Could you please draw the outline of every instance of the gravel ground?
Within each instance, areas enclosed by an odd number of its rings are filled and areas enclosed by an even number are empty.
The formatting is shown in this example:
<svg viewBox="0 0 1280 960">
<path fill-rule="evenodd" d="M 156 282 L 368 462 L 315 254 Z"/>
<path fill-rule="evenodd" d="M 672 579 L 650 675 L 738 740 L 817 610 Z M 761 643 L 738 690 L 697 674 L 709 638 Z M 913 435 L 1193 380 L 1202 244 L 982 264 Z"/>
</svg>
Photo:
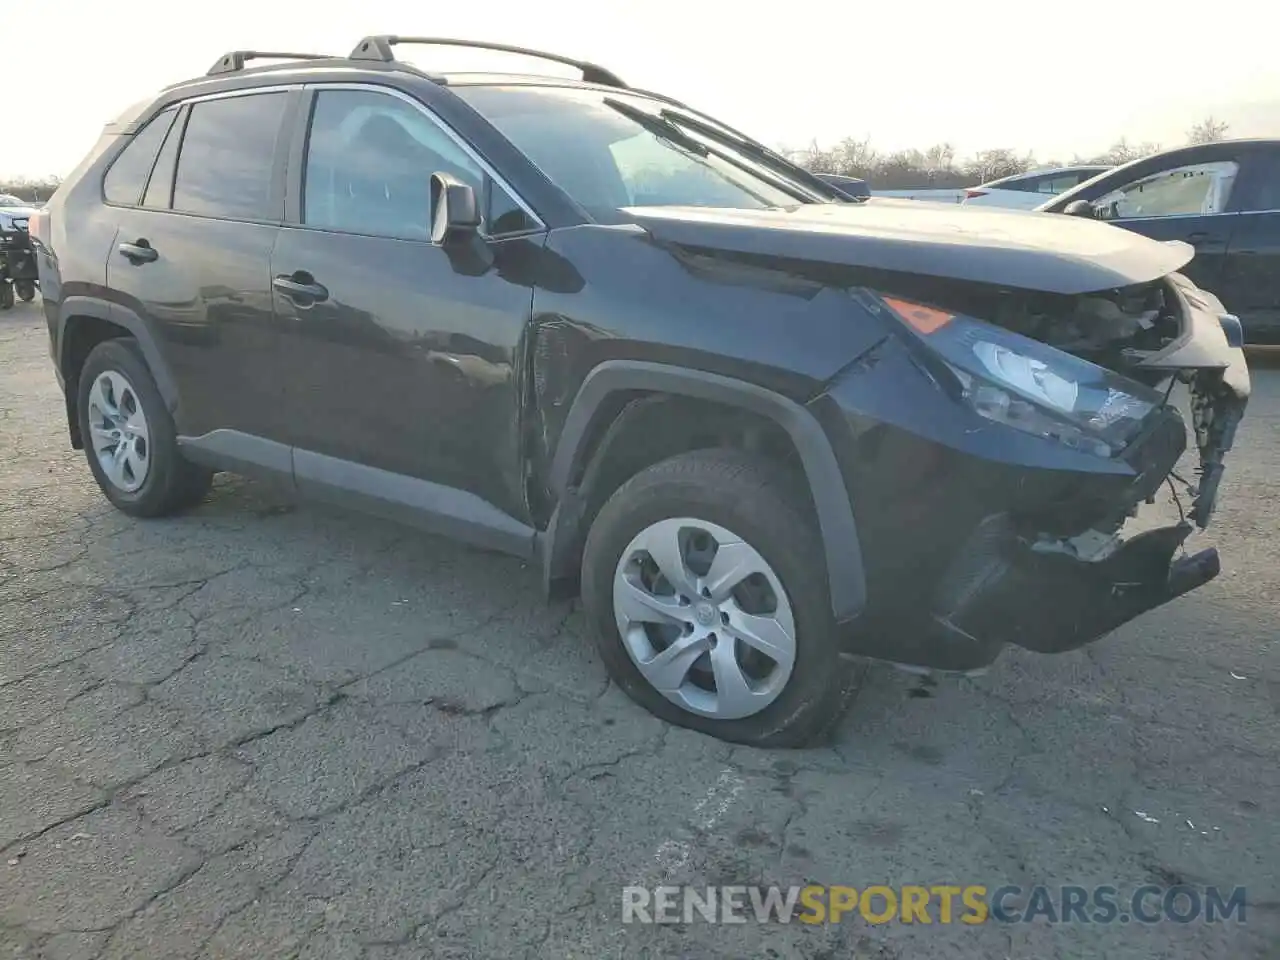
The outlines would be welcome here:
<svg viewBox="0 0 1280 960">
<path fill-rule="evenodd" d="M 242 479 L 221 477 L 208 504 L 180 519 L 137 523 L 111 510 L 94 486 L 81 454 L 69 449 L 39 309 L 23 305 L 0 322 L 0 958 L 520 958 L 692 957 L 877 958 L 1277 957 L 1280 953 L 1278 710 L 1280 374 L 1261 370 L 1210 537 L 1225 553 L 1221 578 L 1085 651 L 1049 658 L 1009 651 L 985 677 L 924 686 L 908 675 L 877 667 L 830 747 L 796 752 L 744 750 L 658 723 L 609 686 L 576 607 L 545 605 L 534 568 L 389 525 L 304 504 Z M 620 922 L 623 884 L 909 884 L 1245 885 L 1246 923 L 890 925 L 638 925 Z"/>
</svg>

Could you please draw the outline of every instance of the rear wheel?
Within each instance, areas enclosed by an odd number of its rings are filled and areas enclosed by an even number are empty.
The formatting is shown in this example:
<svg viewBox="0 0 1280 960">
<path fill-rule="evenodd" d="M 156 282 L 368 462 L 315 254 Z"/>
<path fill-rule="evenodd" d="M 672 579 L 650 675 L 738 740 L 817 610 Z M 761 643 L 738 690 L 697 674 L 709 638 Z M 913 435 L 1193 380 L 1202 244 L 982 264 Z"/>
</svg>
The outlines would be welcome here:
<svg viewBox="0 0 1280 960">
<path fill-rule="evenodd" d="M 773 747 L 793 747 L 808 744 L 838 718 L 852 690 L 852 672 L 841 659 L 829 602 L 821 543 L 794 483 L 766 462 L 732 451 L 708 450 L 681 455 L 648 468 L 623 485 L 602 508 L 589 533 L 583 557 L 583 599 L 595 629 L 599 651 L 614 681 L 633 699 L 663 719 L 734 742 Z"/>
<path fill-rule="evenodd" d="M 29 302 L 33 300 L 36 292 L 35 282 L 28 280 L 15 281 L 14 286 L 17 298 L 24 302 Z"/>
<path fill-rule="evenodd" d="M 80 374 L 78 389 L 78 415 L 87 459 L 95 478 L 105 495 L 119 509 L 132 516 L 149 517 L 168 515 L 200 502 L 210 488 L 212 473 L 181 458 L 173 422 L 134 340 L 117 339 L 101 342 L 90 353 Z"/>
<path fill-rule="evenodd" d="M 13 307 L 15 302 L 13 286 L 9 281 L 0 280 L 0 310 L 7 310 Z"/>
</svg>

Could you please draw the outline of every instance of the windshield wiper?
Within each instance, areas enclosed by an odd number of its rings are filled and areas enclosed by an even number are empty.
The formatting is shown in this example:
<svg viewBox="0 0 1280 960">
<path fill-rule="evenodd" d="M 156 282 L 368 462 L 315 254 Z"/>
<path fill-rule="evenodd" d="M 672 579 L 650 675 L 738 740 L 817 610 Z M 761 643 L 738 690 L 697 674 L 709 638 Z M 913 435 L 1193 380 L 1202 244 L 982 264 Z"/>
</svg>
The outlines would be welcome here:
<svg viewBox="0 0 1280 960">
<path fill-rule="evenodd" d="M 665 117 L 649 113 L 626 102 L 605 96 L 603 103 L 612 109 L 632 120 L 654 135 L 696 155 L 704 159 L 710 151 L 705 145 L 679 128 Z"/>
<path fill-rule="evenodd" d="M 623 101 L 607 97 L 602 101 L 614 110 L 631 119 L 653 134 L 703 159 L 713 155 L 757 180 L 765 182 L 786 194 L 808 193 L 811 199 L 814 192 L 778 174 L 774 162 L 764 164 L 765 170 L 755 168 L 749 160 L 760 162 L 768 154 L 748 141 L 741 143 L 708 126 L 676 112 L 664 109 L 655 115 Z M 683 125 L 722 144 L 726 148 L 720 149 L 708 145 L 685 131 Z M 751 160 L 745 159 L 737 153 L 745 153 Z"/>
<path fill-rule="evenodd" d="M 672 118 L 683 122 L 686 118 L 671 111 L 663 110 L 658 114 L 654 114 L 614 98 L 604 98 L 603 102 L 625 116 L 632 119 L 645 129 L 683 149 L 690 151 L 700 158 L 715 156 L 758 180 L 766 182 L 785 193 L 795 195 L 797 186 L 777 176 L 763 173 L 741 157 L 734 154 L 732 149 L 717 149 L 706 144 L 684 131 Z M 690 125 L 697 133 L 702 133 L 701 125 L 696 126 Z M 723 143 L 729 143 L 723 138 L 712 137 Z M 737 143 L 730 143 L 731 147 L 736 149 Z"/>
<path fill-rule="evenodd" d="M 794 190 L 796 186 L 822 198 L 834 198 L 835 191 L 815 175 L 790 163 L 771 150 L 756 143 L 737 131 L 727 130 L 674 110 L 663 108 L 658 115 L 669 124 L 673 126 L 686 128 L 730 147 L 760 163 L 778 176 L 786 176 L 789 189 Z"/>
</svg>

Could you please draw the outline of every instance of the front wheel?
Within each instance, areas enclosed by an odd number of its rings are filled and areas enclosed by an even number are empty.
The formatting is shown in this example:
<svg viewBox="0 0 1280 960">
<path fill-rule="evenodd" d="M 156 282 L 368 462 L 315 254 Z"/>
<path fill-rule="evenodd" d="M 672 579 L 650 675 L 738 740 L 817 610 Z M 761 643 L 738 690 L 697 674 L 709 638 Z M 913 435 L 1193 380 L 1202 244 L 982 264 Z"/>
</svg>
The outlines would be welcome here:
<svg viewBox="0 0 1280 960">
<path fill-rule="evenodd" d="M 18 299 L 24 302 L 29 302 L 34 299 L 36 291 L 35 283 L 30 280 L 14 281 L 14 288 Z"/>
<path fill-rule="evenodd" d="M 13 285 L 8 281 L 0 280 L 0 310 L 7 310 L 12 308 L 15 303 Z"/>
<path fill-rule="evenodd" d="M 809 743 L 838 718 L 852 691 L 852 673 L 841 659 L 829 601 L 821 540 L 804 504 L 804 494 L 789 477 L 765 461 L 732 451 L 704 450 L 678 456 L 644 470 L 621 487 L 602 508 L 589 533 L 583 556 L 582 595 L 597 637 L 599 651 L 613 680 L 634 700 L 664 720 L 732 742 L 771 747 L 798 747 Z"/>
</svg>

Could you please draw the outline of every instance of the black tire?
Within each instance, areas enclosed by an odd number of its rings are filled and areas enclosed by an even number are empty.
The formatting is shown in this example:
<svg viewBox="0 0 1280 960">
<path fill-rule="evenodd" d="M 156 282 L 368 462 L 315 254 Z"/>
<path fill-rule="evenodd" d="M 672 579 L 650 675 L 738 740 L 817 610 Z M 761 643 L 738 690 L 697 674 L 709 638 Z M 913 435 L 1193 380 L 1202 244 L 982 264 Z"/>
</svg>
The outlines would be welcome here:
<svg viewBox="0 0 1280 960">
<path fill-rule="evenodd" d="M 28 280 L 14 281 L 14 288 L 17 298 L 24 302 L 29 302 L 34 299 L 36 291 L 35 282 Z"/>
<path fill-rule="evenodd" d="M 13 286 L 9 281 L 0 281 L 0 310 L 8 310 L 14 307 L 15 301 Z"/>
<path fill-rule="evenodd" d="M 702 450 L 673 457 L 641 471 L 615 492 L 597 515 L 586 540 L 582 565 L 582 600 L 594 631 L 598 650 L 613 681 L 632 699 L 663 720 L 732 742 L 764 747 L 802 747 L 810 744 L 834 725 L 852 698 L 857 671 L 839 655 L 837 631 L 831 610 L 821 541 L 795 479 L 760 459 L 731 450 Z M 613 580 L 623 552 L 637 534 L 659 520 L 683 516 L 696 518 L 731 530 L 757 550 L 777 575 L 791 604 L 796 626 L 796 656 L 791 675 L 776 700 L 757 713 L 740 719 L 713 719 L 689 712 L 659 693 L 639 671 L 623 644 L 613 611 Z"/>
<path fill-rule="evenodd" d="M 138 517 L 157 517 L 170 515 L 191 507 L 203 500 L 211 485 L 212 472 L 183 459 L 178 448 L 174 424 L 136 342 L 127 337 L 100 342 L 89 354 L 81 371 L 77 388 L 77 416 L 87 459 L 94 477 L 107 499 L 124 513 Z M 147 422 L 150 446 L 149 465 L 144 482 L 136 491 L 128 492 L 115 485 L 106 474 L 93 449 L 89 421 L 89 393 L 97 377 L 108 371 L 116 371 L 129 381 L 140 403 Z"/>
</svg>

